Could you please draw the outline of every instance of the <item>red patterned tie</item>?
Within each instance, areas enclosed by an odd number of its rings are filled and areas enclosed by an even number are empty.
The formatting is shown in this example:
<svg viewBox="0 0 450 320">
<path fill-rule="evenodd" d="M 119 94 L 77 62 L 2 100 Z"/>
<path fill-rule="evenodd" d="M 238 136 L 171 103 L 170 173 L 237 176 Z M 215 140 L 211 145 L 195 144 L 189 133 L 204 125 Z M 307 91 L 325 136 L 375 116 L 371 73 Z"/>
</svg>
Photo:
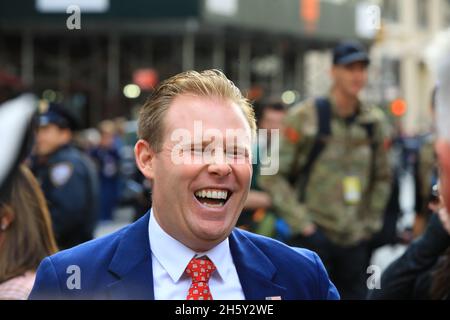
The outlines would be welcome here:
<svg viewBox="0 0 450 320">
<path fill-rule="evenodd" d="M 196 258 L 191 259 L 185 271 L 192 279 L 192 283 L 188 291 L 187 300 L 213 300 L 209 287 L 208 283 L 212 273 L 216 270 L 216 268 L 212 261 L 205 256 L 204 257 Z"/>
</svg>

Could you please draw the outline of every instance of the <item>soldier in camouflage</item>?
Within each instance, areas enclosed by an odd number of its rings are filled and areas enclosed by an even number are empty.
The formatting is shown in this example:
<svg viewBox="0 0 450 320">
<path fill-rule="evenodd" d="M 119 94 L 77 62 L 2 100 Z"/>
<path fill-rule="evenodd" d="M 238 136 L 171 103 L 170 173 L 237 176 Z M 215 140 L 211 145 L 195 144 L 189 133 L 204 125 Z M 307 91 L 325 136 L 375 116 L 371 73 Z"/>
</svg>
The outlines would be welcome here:
<svg viewBox="0 0 450 320">
<path fill-rule="evenodd" d="M 366 271 L 369 252 L 367 240 L 382 227 L 382 217 L 390 192 L 391 176 L 387 153 L 387 131 L 382 111 L 367 105 L 358 99 L 358 94 L 366 84 L 369 59 L 365 50 L 358 43 L 346 42 L 339 45 L 334 49 L 332 70 L 333 86 L 328 97 L 308 100 L 292 108 L 285 119 L 285 130 L 280 142 L 279 173 L 273 176 L 260 176 L 259 185 L 271 194 L 273 205 L 290 226 L 293 237 L 289 244 L 309 248 L 318 252 L 343 298 L 357 299 L 365 297 L 367 275 Z"/>
</svg>

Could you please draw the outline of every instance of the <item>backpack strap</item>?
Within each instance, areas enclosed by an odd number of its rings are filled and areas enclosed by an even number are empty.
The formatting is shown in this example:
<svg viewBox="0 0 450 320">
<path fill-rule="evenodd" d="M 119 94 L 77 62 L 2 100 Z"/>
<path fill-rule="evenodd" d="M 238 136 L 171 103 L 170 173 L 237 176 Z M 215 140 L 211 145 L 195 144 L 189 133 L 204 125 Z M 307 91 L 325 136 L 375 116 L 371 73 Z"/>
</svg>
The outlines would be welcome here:
<svg viewBox="0 0 450 320">
<path fill-rule="evenodd" d="M 313 165 L 324 149 L 326 145 L 326 139 L 331 136 L 331 112 L 332 108 L 329 99 L 326 97 L 321 97 L 316 99 L 315 106 L 317 116 L 318 128 L 314 143 L 308 156 L 307 160 L 302 168 L 292 178 L 291 183 L 293 184 L 298 177 L 302 178 L 299 182 L 299 198 L 300 202 L 304 202 L 306 198 L 306 188 L 308 184 Z M 369 123 L 361 125 L 366 129 L 368 139 L 369 139 L 371 148 L 370 181 L 373 181 L 375 170 L 375 158 L 376 150 L 378 146 L 378 142 L 374 140 L 375 123 Z"/>
<path fill-rule="evenodd" d="M 363 124 L 361 125 L 365 128 L 367 135 L 367 136 L 370 142 L 371 153 L 371 157 L 369 181 L 373 183 L 375 176 L 375 163 L 376 151 L 379 145 L 379 142 L 374 139 L 375 124 L 376 123 L 372 122 L 371 123 Z"/>
<path fill-rule="evenodd" d="M 306 193 L 306 187 L 308 183 L 312 167 L 325 147 L 325 142 L 327 137 L 331 136 L 331 104 L 327 97 L 321 97 L 316 99 L 315 103 L 315 107 L 317 116 L 318 126 L 318 130 L 316 136 L 315 141 L 309 154 L 307 160 L 304 165 L 299 172 L 302 178 L 299 183 L 300 197 L 299 201 L 303 202 L 305 201 Z"/>
</svg>

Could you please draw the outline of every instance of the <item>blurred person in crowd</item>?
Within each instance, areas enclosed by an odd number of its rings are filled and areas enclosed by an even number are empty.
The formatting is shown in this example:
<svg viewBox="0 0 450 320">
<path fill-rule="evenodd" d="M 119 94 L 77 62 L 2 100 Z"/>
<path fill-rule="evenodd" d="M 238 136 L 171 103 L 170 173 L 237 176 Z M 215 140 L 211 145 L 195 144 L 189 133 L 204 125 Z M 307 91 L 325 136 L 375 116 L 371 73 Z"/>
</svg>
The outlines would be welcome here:
<svg viewBox="0 0 450 320">
<path fill-rule="evenodd" d="M 95 148 L 97 148 L 100 142 L 100 134 L 97 128 L 88 128 L 81 131 L 76 134 L 75 135 L 73 139 L 74 145 L 78 147 L 82 152 L 88 153 Z"/>
<path fill-rule="evenodd" d="M 437 184 L 438 175 L 437 168 L 437 159 L 435 149 L 434 147 L 436 139 L 434 128 L 431 128 L 431 131 L 421 137 L 421 145 L 418 151 L 417 158 L 414 165 L 415 193 L 415 220 L 413 226 L 413 236 L 417 237 L 423 233 L 427 225 L 432 212 L 428 207 L 428 203 L 432 195 L 431 194 L 432 187 Z M 435 105 L 437 90 L 436 86 L 431 94 L 430 113 L 434 120 L 435 112 Z"/>
<path fill-rule="evenodd" d="M 251 159 L 251 145 L 256 133 L 256 125 L 252 107 L 237 87 L 218 70 L 209 70 L 201 72 L 189 71 L 174 76 L 160 84 L 144 105 L 140 114 L 138 134 L 140 138 L 135 147 L 136 162 L 145 177 L 153 182 L 151 211 L 136 222 L 113 234 L 76 247 L 47 258 L 40 265 L 31 298 L 157 299 L 185 299 L 194 300 L 227 299 L 335 299 L 339 297 L 318 256 L 309 250 L 289 247 L 275 240 L 234 228 L 249 191 L 252 172 Z M 79 290 L 69 290 L 66 286 L 66 270 L 68 265 L 77 265 L 82 270 L 83 284 Z"/>
<path fill-rule="evenodd" d="M 50 217 L 44 196 L 35 178 L 25 165 L 21 165 L 15 174 L 11 182 L 10 192 L 6 197 L 2 196 L 0 206 L 0 299 L 15 299 L 26 300 L 31 291 L 35 278 L 35 272 L 40 262 L 46 257 L 57 252 L 56 242 L 53 234 Z"/>
<path fill-rule="evenodd" d="M 114 144 L 117 150 L 119 151 L 125 146 L 126 140 L 125 142 L 126 129 L 126 125 L 127 119 L 124 117 L 116 117 L 113 122 L 115 127 L 114 140 Z"/>
<path fill-rule="evenodd" d="M 436 151 L 438 158 L 439 166 L 440 192 L 446 209 L 439 210 L 439 216 L 444 227 L 448 234 L 450 234 L 450 135 L 450 40 L 450 29 L 447 30 L 439 34 L 434 41 L 434 45 L 431 47 L 429 55 L 429 63 L 433 65 L 433 69 L 437 79 L 436 112 L 436 124 L 437 134 Z M 446 258 L 442 261 L 435 274 L 432 289 L 433 298 L 442 298 L 446 293 L 446 298 L 450 300 L 450 253 L 448 248 Z"/>
<path fill-rule="evenodd" d="M 75 118 L 64 107 L 54 104 L 50 104 L 47 110 L 40 115 L 34 155 L 32 159 L 32 168 L 41 185 L 43 191 L 48 202 L 58 246 L 62 248 L 68 248 L 92 239 L 97 218 L 98 188 L 98 179 L 94 164 L 89 157 L 77 149 L 72 143 L 73 132 L 77 126 Z"/>
<path fill-rule="evenodd" d="M 435 199 L 440 199 L 429 206 L 437 214 L 432 216 L 428 225 L 423 235 L 413 242 L 404 254 L 390 265 L 383 273 L 380 284 L 380 290 L 370 291 L 369 298 L 378 299 L 450 299 L 450 167 L 450 85 L 450 29 L 438 34 L 426 51 L 426 60 L 437 81 L 436 98 L 436 114 L 435 119 L 437 138 L 435 145 L 439 166 L 439 186 L 433 190 Z"/>
<path fill-rule="evenodd" d="M 133 121 L 128 121 L 126 117 L 118 117 L 113 120 L 115 126 L 114 145 L 120 158 L 119 167 L 118 200 L 118 206 L 124 206 L 131 205 L 134 211 L 133 218 L 135 221 L 145 213 L 149 207 L 147 205 L 143 211 L 142 208 L 142 204 L 147 203 L 142 198 L 147 198 L 147 195 L 143 193 L 144 186 L 142 184 L 143 178 L 136 166 L 134 155 L 134 145 L 137 140 L 136 130 L 134 130 L 130 133 L 129 125 Z"/>
<path fill-rule="evenodd" d="M 273 130 L 282 130 L 283 120 L 287 112 L 287 108 L 282 102 L 275 99 L 270 99 L 254 103 L 255 113 L 258 129 L 267 129 L 267 135 L 262 135 L 258 136 L 258 141 L 254 143 L 253 150 L 253 154 L 256 159 L 253 164 L 253 172 L 249 194 L 244 205 L 244 209 L 238 219 L 237 226 L 245 230 L 268 236 L 282 240 L 286 240 L 286 230 L 282 228 L 285 225 L 275 213 L 272 207 L 271 196 L 265 191 L 261 190 L 257 184 L 257 178 L 260 173 L 260 169 L 261 161 L 266 164 L 268 159 L 260 159 L 260 155 L 265 155 L 270 156 L 271 151 L 262 149 L 270 149 Z"/>
<path fill-rule="evenodd" d="M 446 209 L 443 205 L 443 199 L 439 195 L 438 189 L 435 185 L 434 189 L 436 201 L 429 203 L 430 210 L 436 213 L 430 217 L 430 220 L 424 232 L 419 238 L 412 242 L 403 255 L 388 266 L 388 268 L 384 271 L 380 280 L 378 289 L 374 289 L 369 292 L 369 299 L 377 300 L 424 299 L 450 299 L 450 221 L 448 213 Z"/>
<path fill-rule="evenodd" d="M 316 251 L 324 262 L 332 280 L 340 292 L 343 299 L 363 299 L 366 294 L 367 262 L 370 251 L 368 241 L 382 227 L 383 215 L 390 192 L 391 178 L 391 171 L 386 148 L 387 137 L 384 116 L 380 110 L 365 103 L 359 99 L 359 94 L 366 84 L 369 59 L 367 52 L 359 43 L 345 41 L 334 48 L 331 75 L 333 82 L 332 88 L 328 96 L 308 100 L 292 108 L 286 117 L 285 127 L 280 146 L 280 163 L 278 175 L 260 177 L 260 186 L 271 194 L 274 207 L 289 225 L 293 235 L 289 241 L 291 245 L 306 247 Z"/>
<path fill-rule="evenodd" d="M 136 128 L 137 130 L 137 121 L 128 121 L 123 117 L 119 117 L 114 120 L 116 131 L 114 141 L 120 157 L 119 192 L 119 197 L 118 206 L 132 208 L 133 212 L 132 222 L 142 217 L 151 206 L 149 195 L 151 191 L 151 184 L 142 174 L 137 167 L 134 152 L 134 146 L 137 141 Z"/>
<path fill-rule="evenodd" d="M 450 28 L 437 35 L 433 42 L 428 48 L 426 54 L 426 59 L 429 66 L 436 78 L 436 87 L 437 85 L 435 118 L 437 137 L 435 149 L 438 157 L 439 173 L 441 192 L 446 208 L 450 213 L 450 128 L 449 124 L 450 118 L 450 35 Z"/>
<path fill-rule="evenodd" d="M 22 164 L 31 149 L 33 133 L 33 116 L 36 110 L 36 104 L 34 98 L 30 95 L 20 95 L 19 87 L 10 88 L 11 82 L 2 80 L 15 78 L 0 72 L 0 135 L 9 139 L 0 139 L 0 149 L 2 153 L 0 160 L 0 299 L 22 300 L 27 299 L 35 279 L 35 272 L 41 260 L 49 255 L 54 254 L 57 250 L 51 226 L 50 216 L 42 193 L 36 180 L 28 168 Z"/>
<path fill-rule="evenodd" d="M 115 143 L 116 128 L 114 122 L 108 120 L 104 120 L 99 124 L 100 140 L 99 146 L 90 151 L 91 158 L 92 157 L 97 165 L 100 185 L 100 196 L 99 200 L 100 204 L 100 215 L 99 217 L 101 221 L 108 221 L 112 220 L 113 211 L 116 207 L 119 199 L 120 167 L 120 159 L 119 152 Z"/>
</svg>

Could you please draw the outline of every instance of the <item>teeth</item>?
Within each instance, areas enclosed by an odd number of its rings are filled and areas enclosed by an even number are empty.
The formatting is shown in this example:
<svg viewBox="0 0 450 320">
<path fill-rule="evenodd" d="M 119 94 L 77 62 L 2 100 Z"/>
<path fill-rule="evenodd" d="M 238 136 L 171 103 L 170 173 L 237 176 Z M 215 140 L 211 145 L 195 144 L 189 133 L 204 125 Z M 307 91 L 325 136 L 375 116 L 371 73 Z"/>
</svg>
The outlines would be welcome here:
<svg viewBox="0 0 450 320">
<path fill-rule="evenodd" d="M 226 200 L 228 195 L 228 191 L 216 190 L 208 189 L 204 189 L 196 192 L 195 191 L 195 196 L 201 198 L 219 199 L 223 199 Z"/>
<path fill-rule="evenodd" d="M 222 207 L 224 204 L 224 202 L 220 202 L 219 204 L 209 204 L 205 202 L 201 203 L 205 206 L 210 207 L 216 208 L 218 207 Z"/>
</svg>

